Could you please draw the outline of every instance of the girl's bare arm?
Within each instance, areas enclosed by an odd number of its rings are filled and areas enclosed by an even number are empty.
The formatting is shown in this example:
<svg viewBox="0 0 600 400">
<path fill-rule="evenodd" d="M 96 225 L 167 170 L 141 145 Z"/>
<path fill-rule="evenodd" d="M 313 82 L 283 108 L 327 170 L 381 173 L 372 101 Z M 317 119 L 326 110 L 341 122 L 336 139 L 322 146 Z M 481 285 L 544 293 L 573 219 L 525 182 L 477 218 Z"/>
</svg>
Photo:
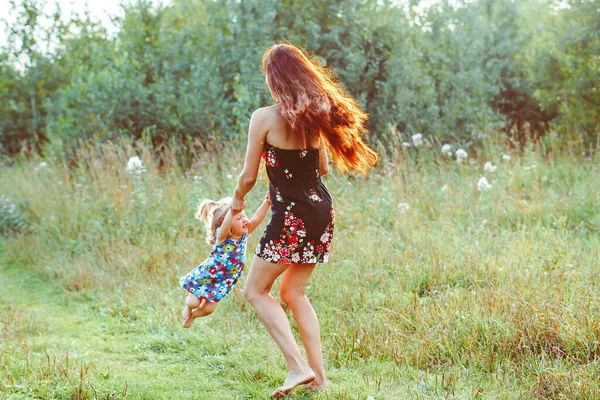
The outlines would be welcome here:
<svg viewBox="0 0 600 400">
<path fill-rule="evenodd" d="M 233 220 L 233 215 L 230 209 L 228 209 L 220 228 L 219 227 L 218 235 L 215 241 L 215 244 L 218 244 L 224 241 L 228 238 L 231 227 Z"/>
<path fill-rule="evenodd" d="M 265 217 L 270 207 L 270 201 L 268 193 L 265 199 L 259 208 L 258 208 L 253 216 L 248 223 L 248 232 L 249 234 L 255 230 L 258 227 Z"/>
</svg>

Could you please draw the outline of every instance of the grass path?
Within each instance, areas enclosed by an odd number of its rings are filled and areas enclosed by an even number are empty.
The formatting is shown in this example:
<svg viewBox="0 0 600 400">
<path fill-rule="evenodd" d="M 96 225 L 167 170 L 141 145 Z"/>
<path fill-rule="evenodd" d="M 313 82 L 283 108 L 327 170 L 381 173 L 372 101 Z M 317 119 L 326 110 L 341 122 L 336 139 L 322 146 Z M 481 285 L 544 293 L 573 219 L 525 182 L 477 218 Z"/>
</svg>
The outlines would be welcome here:
<svg viewBox="0 0 600 400">
<path fill-rule="evenodd" d="M 35 353 L 45 350 L 50 354 L 62 360 L 58 361 L 66 364 L 67 352 L 71 363 L 92 361 L 95 376 L 86 377 L 94 381 L 94 388 L 109 398 L 125 392 L 137 398 L 154 398 L 159 393 L 165 394 L 163 398 L 186 398 L 190 393 L 190 383 L 194 382 L 191 392 L 195 398 L 205 391 L 209 392 L 212 389 L 188 377 L 204 375 L 209 371 L 199 363 L 185 363 L 169 354 L 154 354 L 151 358 L 140 345 L 133 332 L 113 317 L 90 312 L 85 304 L 69 300 L 57 289 L 48 282 L 29 274 L 24 274 L 22 269 L 4 267 L 0 274 L 0 302 L 3 308 L 9 307 L 22 314 L 18 318 L 33 319 L 36 332 L 27 337 L 28 346 Z M 35 297 L 26 287 L 36 286 Z"/>
<path fill-rule="evenodd" d="M 59 376 L 54 388 L 43 385 L 35 377 L 35 369 L 29 364 L 31 375 L 21 383 L 21 393 L 14 393 L 8 398 L 40 397 L 64 397 L 59 393 L 67 380 L 72 388 L 70 396 L 74 398 L 80 383 L 107 398 L 144 398 L 212 398 L 216 399 L 239 398 L 266 398 L 270 388 L 275 387 L 278 382 L 263 375 L 269 372 L 251 368 L 247 361 L 242 365 L 235 365 L 239 355 L 231 355 L 229 372 L 221 364 L 227 364 L 228 352 L 219 346 L 212 346 L 203 339 L 198 329 L 184 332 L 176 327 L 162 331 L 138 333 L 135 328 L 112 316 L 90 311 L 90 305 L 70 298 L 49 282 L 26 272 L 21 268 L 4 266 L 0 271 L 0 304 L 7 315 L 7 310 L 16 314 L 16 325 L 30 326 L 13 345 L 27 343 L 27 360 L 37 355 L 43 359 L 48 355 L 54 365 L 54 369 Z M 170 330 L 177 330 L 179 334 L 187 335 L 190 343 L 197 340 L 202 347 L 214 350 L 203 355 L 203 362 L 186 359 L 184 352 L 169 348 Z M 333 389 L 318 396 L 301 389 L 292 397 L 296 398 L 346 398 L 343 388 Z M 81 379 L 78 375 L 82 366 L 91 363 L 92 369 Z M 22 360 L 10 359 L 10 355 L 15 351 L 4 351 L 9 354 L 9 362 L 14 370 Z M 373 380 L 373 386 L 381 392 L 382 380 Z M 67 363 L 71 364 L 72 371 L 64 371 Z M 27 287 L 35 287 L 35 297 Z M 163 341 L 155 340 L 161 336 Z M 40 364 L 47 362 L 41 359 Z"/>
<path fill-rule="evenodd" d="M 7 398 L 83 398 L 184 399 L 263 399 L 286 376 L 280 356 L 264 331 L 240 332 L 253 340 L 230 343 L 214 330 L 223 328 L 226 316 L 203 320 L 187 332 L 177 326 L 151 327 L 142 322 L 136 324 L 94 308 L 91 302 L 74 298 L 47 280 L 16 266 L 3 266 L 0 270 L 0 304 L 2 308 L 3 336 L 2 381 L 10 383 L 3 387 Z M 328 366 L 330 389 L 317 395 L 300 388 L 289 397 L 297 399 L 352 399 L 451 398 L 452 393 L 459 398 L 481 398 L 480 393 L 493 394 L 493 379 L 465 371 L 451 379 L 408 368 L 401 370 L 391 363 L 367 360 L 356 360 L 351 367 L 339 368 Z M 508 390 L 511 384 L 501 389 L 499 398 L 518 398 L 517 391 Z"/>
</svg>

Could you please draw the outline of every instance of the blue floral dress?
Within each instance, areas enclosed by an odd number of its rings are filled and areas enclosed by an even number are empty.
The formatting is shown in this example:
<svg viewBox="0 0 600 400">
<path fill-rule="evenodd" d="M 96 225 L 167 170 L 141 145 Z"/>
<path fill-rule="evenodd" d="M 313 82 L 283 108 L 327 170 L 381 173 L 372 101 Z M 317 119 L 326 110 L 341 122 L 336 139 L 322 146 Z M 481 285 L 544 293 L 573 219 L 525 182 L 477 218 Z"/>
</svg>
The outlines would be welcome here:
<svg viewBox="0 0 600 400">
<path fill-rule="evenodd" d="M 244 234 L 239 240 L 235 241 L 229 238 L 222 242 L 214 245 L 209 257 L 204 262 L 184 276 L 180 278 L 180 284 L 185 290 L 201 299 L 203 298 L 210 302 L 218 302 L 224 298 L 231 290 L 242 275 L 246 259 L 245 253 L 246 249 L 247 234 Z M 218 228 L 215 234 L 218 237 Z"/>
</svg>

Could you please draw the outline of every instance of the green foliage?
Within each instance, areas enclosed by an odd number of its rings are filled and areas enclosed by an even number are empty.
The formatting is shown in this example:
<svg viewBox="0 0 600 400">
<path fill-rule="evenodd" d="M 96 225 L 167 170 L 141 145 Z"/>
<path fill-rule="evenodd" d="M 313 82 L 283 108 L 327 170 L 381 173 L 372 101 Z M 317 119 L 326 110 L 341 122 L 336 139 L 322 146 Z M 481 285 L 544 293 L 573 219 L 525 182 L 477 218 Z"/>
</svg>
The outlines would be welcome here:
<svg viewBox="0 0 600 400">
<path fill-rule="evenodd" d="M 546 0 L 515 2 L 509 0 L 443 1 L 424 7 L 415 0 L 399 6 L 398 2 L 363 0 L 321 1 L 245 1 L 177 0 L 161 7 L 148 0 L 138 0 L 123 5 L 123 16 L 113 18 L 115 35 L 110 35 L 90 14 L 66 16 L 57 11 L 47 16 L 36 0 L 13 2 L 12 12 L 17 21 L 9 29 L 9 42 L 0 54 L 0 140 L 6 153 L 15 154 L 24 144 L 31 147 L 48 138 L 63 142 L 67 151 L 86 139 L 105 140 L 125 136 L 149 138 L 155 145 L 173 140 L 199 139 L 203 143 L 243 137 L 252 110 L 273 102 L 260 72 L 260 59 L 267 46 L 284 39 L 305 47 L 333 69 L 346 89 L 362 104 L 371 117 L 368 123 L 371 141 L 388 137 L 392 125 L 406 137 L 416 133 L 469 145 L 505 127 L 542 134 L 552 119 L 555 125 L 566 123 L 591 138 L 597 130 L 598 98 L 598 13 L 595 1 L 570 2 L 570 8 L 554 10 Z"/>
<path fill-rule="evenodd" d="M 581 136 L 587 141 L 595 140 L 600 132 L 600 2 L 593 0 L 576 0 L 566 3 L 551 1 L 541 1 L 546 7 L 541 15 L 536 13 L 530 17 L 535 27 L 535 34 L 525 50 L 524 59 L 528 68 L 528 77 L 535 90 L 534 95 L 548 112 L 560 114 L 562 118 L 555 120 L 553 124 L 555 129 L 569 136 Z"/>
<path fill-rule="evenodd" d="M 500 85 L 500 74 L 502 66 L 511 61 L 509 53 L 495 59 L 493 53 L 498 50 L 493 42 L 504 38 L 493 31 L 496 13 L 488 16 L 480 3 L 453 10 L 449 2 L 442 2 L 436 7 L 432 7 L 421 13 L 414 12 L 413 17 L 417 22 L 419 28 L 393 52 L 388 73 L 390 84 L 384 88 L 393 103 L 392 108 L 396 114 L 395 122 L 400 130 L 412 133 L 420 132 L 433 135 L 446 140 L 453 138 L 462 142 L 480 138 L 484 133 L 498 130 L 504 120 L 490 105 L 490 99 L 498 93 Z"/>
</svg>

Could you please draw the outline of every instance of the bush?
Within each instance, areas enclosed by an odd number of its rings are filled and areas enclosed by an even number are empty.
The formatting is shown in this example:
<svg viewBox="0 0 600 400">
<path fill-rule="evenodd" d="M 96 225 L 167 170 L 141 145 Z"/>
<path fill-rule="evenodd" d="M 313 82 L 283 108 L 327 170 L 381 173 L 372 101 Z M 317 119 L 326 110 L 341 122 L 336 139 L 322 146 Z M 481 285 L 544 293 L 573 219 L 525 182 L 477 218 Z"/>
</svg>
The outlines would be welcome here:
<svg viewBox="0 0 600 400">
<path fill-rule="evenodd" d="M 24 232 L 31 228 L 23 212 L 21 207 L 19 207 L 11 201 L 11 199 L 4 195 L 0 195 L 0 236 L 6 236 L 12 234 Z"/>
</svg>

